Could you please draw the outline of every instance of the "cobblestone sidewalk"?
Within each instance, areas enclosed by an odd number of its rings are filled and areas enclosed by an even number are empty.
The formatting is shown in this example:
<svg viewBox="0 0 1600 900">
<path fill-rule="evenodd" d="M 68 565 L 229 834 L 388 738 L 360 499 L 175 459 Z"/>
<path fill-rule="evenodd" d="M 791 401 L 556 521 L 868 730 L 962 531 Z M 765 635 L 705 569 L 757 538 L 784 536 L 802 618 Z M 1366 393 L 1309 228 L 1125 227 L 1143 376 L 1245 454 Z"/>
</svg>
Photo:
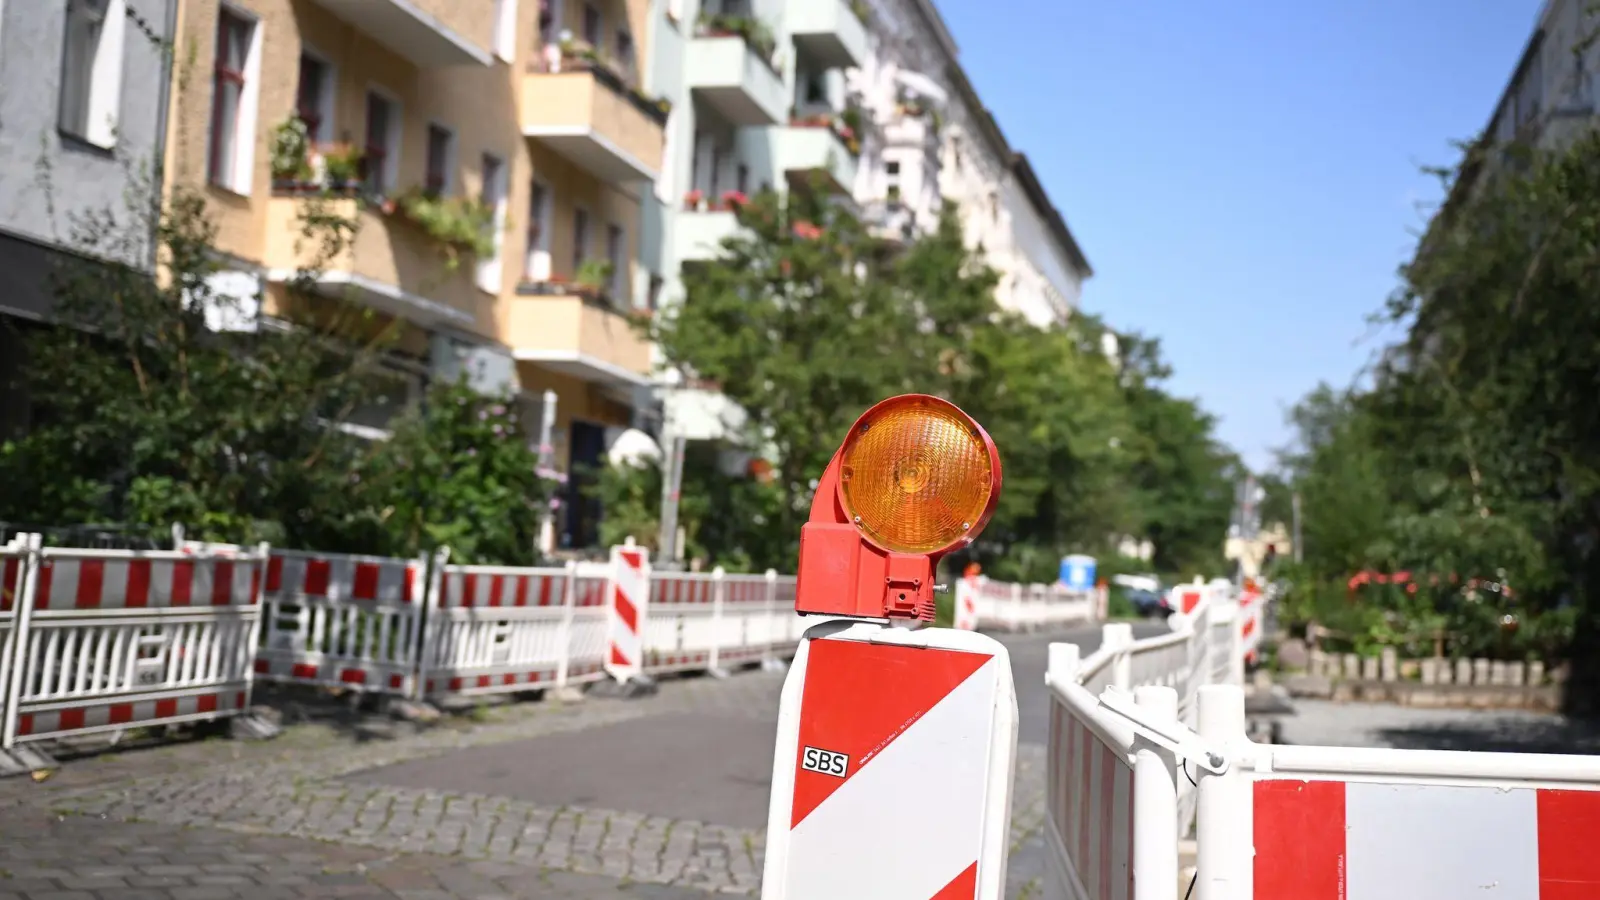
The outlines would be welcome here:
<svg viewBox="0 0 1600 900">
<path fill-rule="evenodd" d="M 456 898 L 702 898 L 708 893 L 757 894 L 765 839 L 761 830 L 617 809 L 545 804 L 504 796 L 385 783 L 380 768 L 417 760 L 448 759 L 454 751 L 527 741 L 535 749 L 538 738 L 632 721 L 644 725 L 687 713 L 770 719 L 782 676 L 752 672 L 724 681 L 702 679 L 664 684 L 659 696 L 639 701 L 592 700 L 570 707 L 531 703 L 494 712 L 482 723 L 363 743 L 324 727 L 296 727 L 277 741 L 253 745 L 209 741 L 72 764 L 50 782 L 0 782 L 0 899 L 168 898 L 175 900 L 216 898 L 393 897 L 421 900 Z M 1035 897 L 1042 867 L 1043 747 L 1023 744 L 1019 754 L 1012 832 L 1011 896 Z M 706 755 L 679 765 L 705 765 Z M 652 776 L 673 779 L 670 767 Z"/>
</svg>

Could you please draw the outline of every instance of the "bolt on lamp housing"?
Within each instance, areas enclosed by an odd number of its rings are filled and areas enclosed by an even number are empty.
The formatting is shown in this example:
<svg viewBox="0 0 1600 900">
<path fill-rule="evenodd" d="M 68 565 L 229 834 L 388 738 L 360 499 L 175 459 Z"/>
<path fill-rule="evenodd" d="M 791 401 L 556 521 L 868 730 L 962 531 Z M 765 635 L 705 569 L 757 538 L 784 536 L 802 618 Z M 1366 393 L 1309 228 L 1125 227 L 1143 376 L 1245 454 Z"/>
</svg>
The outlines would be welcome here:
<svg viewBox="0 0 1600 900">
<path fill-rule="evenodd" d="M 1001 461 L 994 443 L 978 423 L 952 403 L 933 396 L 910 394 L 886 399 L 859 417 L 823 474 L 814 497 L 809 521 L 802 528 L 796 606 L 797 613 L 931 621 L 934 615 L 934 569 L 940 557 L 975 540 L 994 512 L 1002 480 Z"/>
</svg>

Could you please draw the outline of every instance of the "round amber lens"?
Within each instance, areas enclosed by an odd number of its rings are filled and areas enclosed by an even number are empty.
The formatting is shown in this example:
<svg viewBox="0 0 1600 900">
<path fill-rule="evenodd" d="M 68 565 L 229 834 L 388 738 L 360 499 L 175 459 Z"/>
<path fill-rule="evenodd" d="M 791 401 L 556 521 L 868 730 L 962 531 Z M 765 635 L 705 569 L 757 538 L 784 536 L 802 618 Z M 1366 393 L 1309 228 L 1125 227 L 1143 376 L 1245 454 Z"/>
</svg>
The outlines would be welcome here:
<svg viewBox="0 0 1600 900">
<path fill-rule="evenodd" d="M 973 422 L 952 405 L 936 399 L 918 397 L 884 405 L 859 424 L 847 438 L 840 459 L 841 495 L 848 515 L 869 539 L 892 551 L 927 554 L 947 547 L 975 528 L 987 508 L 993 488 L 993 467 L 987 443 Z"/>
</svg>

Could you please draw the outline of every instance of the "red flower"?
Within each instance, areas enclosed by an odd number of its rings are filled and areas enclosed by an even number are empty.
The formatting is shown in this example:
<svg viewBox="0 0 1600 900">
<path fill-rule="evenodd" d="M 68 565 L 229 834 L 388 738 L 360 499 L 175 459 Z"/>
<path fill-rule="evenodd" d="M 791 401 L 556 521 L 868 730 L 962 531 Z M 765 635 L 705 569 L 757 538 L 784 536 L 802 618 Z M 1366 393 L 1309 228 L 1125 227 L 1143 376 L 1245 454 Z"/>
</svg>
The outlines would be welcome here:
<svg viewBox="0 0 1600 900">
<path fill-rule="evenodd" d="M 723 205 L 728 208 L 735 209 L 748 203 L 748 197 L 743 193 L 736 190 L 731 190 L 723 193 L 721 199 Z"/>
<path fill-rule="evenodd" d="M 821 237 L 822 233 L 822 229 L 818 226 L 808 221 L 799 221 L 794 224 L 793 228 L 793 232 L 796 237 L 803 240 L 815 240 Z"/>
</svg>

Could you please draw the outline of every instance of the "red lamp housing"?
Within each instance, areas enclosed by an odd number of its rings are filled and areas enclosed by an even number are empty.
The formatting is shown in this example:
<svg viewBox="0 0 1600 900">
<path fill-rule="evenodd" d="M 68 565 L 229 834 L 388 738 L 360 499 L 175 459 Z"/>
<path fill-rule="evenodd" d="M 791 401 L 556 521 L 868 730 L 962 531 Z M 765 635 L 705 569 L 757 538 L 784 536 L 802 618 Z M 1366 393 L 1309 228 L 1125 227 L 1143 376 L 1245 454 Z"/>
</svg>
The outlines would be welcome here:
<svg viewBox="0 0 1600 900">
<path fill-rule="evenodd" d="M 800 614 L 931 621 L 934 617 L 934 571 L 941 556 L 972 543 L 992 517 L 1003 480 L 999 452 L 983 427 L 952 403 L 930 395 L 908 394 L 886 399 L 867 410 L 856 422 L 823 473 L 813 499 L 809 521 L 802 527 L 795 610 Z"/>
</svg>

